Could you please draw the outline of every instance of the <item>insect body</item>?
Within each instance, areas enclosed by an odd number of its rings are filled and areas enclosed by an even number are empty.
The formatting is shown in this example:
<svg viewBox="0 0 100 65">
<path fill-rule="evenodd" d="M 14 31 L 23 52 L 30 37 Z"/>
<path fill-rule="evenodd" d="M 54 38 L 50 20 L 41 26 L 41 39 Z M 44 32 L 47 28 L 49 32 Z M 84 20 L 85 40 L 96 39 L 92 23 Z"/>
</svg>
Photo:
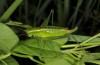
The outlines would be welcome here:
<svg viewBox="0 0 100 65">
<path fill-rule="evenodd" d="M 71 33 L 77 30 L 77 27 L 73 28 L 75 29 L 69 30 L 66 28 L 54 26 L 48 26 L 46 27 L 41 27 L 33 28 L 29 30 L 26 31 L 29 37 L 35 36 L 38 37 L 43 38 L 54 37 L 58 37 L 66 35 Z"/>
<path fill-rule="evenodd" d="M 55 56 L 59 55 L 58 51 L 59 52 L 60 52 L 60 48 L 66 41 L 67 43 L 67 40 L 64 42 L 59 43 L 61 42 L 58 43 L 57 41 L 59 40 L 53 41 L 51 40 L 60 39 L 63 37 L 63 38 L 68 36 L 65 36 L 77 30 L 77 27 L 73 28 L 75 29 L 69 30 L 67 28 L 54 26 L 49 26 L 45 27 L 37 27 L 27 30 L 26 29 L 26 33 L 27 33 L 29 37 L 35 36 L 33 37 L 38 40 L 37 43 L 37 48 L 41 49 L 40 50 L 40 56 L 44 55 L 46 56 L 48 55 L 45 55 L 45 52 L 47 53 L 48 50 L 49 52 L 52 57 Z"/>
</svg>

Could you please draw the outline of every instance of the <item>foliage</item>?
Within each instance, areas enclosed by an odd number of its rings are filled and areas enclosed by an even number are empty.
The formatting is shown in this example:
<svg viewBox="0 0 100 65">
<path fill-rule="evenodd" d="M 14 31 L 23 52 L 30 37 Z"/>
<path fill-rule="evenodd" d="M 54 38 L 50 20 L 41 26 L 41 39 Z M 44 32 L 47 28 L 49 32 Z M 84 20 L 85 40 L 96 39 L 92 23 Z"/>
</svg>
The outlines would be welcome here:
<svg viewBox="0 0 100 65">
<path fill-rule="evenodd" d="M 98 16 L 99 10 L 99 5 L 100 1 L 98 0 L 85 0 L 87 1 L 82 0 L 78 0 L 73 3 L 75 1 L 65 0 L 43 0 L 39 0 L 39 2 L 36 1 L 38 0 L 33 0 L 27 1 L 29 0 L 24 0 L 20 7 L 18 8 L 21 10 L 19 14 L 15 16 L 15 21 L 10 21 L 9 22 L 11 14 L 15 11 L 16 13 L 15 9 L 19 6 L 22 1 L 23 0 L 15 0 L 13 3 L 0 18 L 0 65 L 19 65 L 19 63 L 11 56 L 15 56 L 23 58 L 28 58 L 34 62 L 38 63 L 40 65 L 86 65 L 86 63 L 89 63 L 100 64 L 100 53 L 98 52 L 90 52 L 88 49 L 95 47 L 95 48 L 99 46 L 100 44 L 100 35 L 99 31 L 96 26 L 100 24 L 99 19 L 99 14 Z M 66 25 L 72 28 L 75 26 L 77 26 L 79 27 L 78 32 L 80 32 L 79 34 L 77 35 L 72 34 L 71 36 L 70 32 L 67 36 L 60 36 L 60 38 L 53 39 L 45 39 L 40 37 L 40 38 L 34 36 L 28 37 L 27 29 L 31 30 L 32 27 L 36 28 L 36 26 L 47 26 L 51 24 L 54 25 L 62 26 L 65 27 Z M 48 12 L 46 11 L 50 5 L 51 2 L 55 5 L 54 11 L 53 12 L 53 8 L 50 13 L 48 17 Z M 3 12 L 5 10 L 3 9 L 5 5 L 3 5 L 1 6 L 0 6 L 2 10 L 0 10 L 0 12 Z M 20 39 L 21 35 L 27 36 L 26 37 L 26 38 L 22 40 Z M 80 34 L 93 35 L 92 37 L 79 35 Z M 91 29 L 90 31 L 91 32 L 87 34 L 83 31 Z M 91 22 L 89 22 L 90 20 L 93 24 L 89 26 L 90 25 L 88 25 L 86 30 L 86 25 Z M 0 3 L 4 3 L 7 4 L 5 0 L 2 1 L 0 1 Z M 34 58 L 36 55 L 39 59 L 39 60 Z M 31 5 L 31 2 L 35 2 L 34 5 Z M 24 7 L 24 14 L 22 11 Z M 54 20 L 53 18 L 53 14 L 51 13 L 54 13 Z M 16 22 L 18 21 L 25 21 L 23 22 Z M 30 2 L 30 7 L 28 6 L 29 4 Z M 31 8 L 33 10 L 28 10 Z M 37 5 L 36 3 L 38 3 L 38 7 Z M 41 24 L 41 22 L 43 22 L 42 25 Z M 52 17 L 52 19 L 49 18 Z M 51 21 L 53 22 L 48 22 Z M 23 34 L 18 34 L 21 33 Z M 13 18 L 11 19 L 13 20 Z M 34 31 L 33 29 L 32 31 Z M 51 37 L 53 38 L 53 36 Z M 73 43 L 74 41 L 74 45 Z M 97 8 L 94 8 L 95 7 Z M 1 14 L 3 13 L 0 13 Z"/>
</svg>

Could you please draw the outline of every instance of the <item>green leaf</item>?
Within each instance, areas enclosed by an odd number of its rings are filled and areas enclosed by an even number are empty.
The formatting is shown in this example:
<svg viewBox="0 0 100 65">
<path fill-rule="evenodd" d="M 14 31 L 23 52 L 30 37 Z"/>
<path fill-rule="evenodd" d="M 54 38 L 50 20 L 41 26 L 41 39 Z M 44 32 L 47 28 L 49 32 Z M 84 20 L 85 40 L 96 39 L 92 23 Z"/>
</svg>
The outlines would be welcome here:
<svg viewBox="0 0 100 65">
<path fill-rule="evenodd" d="M 100 53 L 86 53 L 88 54 L 84 54 L 83 58 L 77 62 L 76 61 L 76 65 L 83 65 L 81 64 L 85 65 L 84 62 L 95 63 L 96 64 L 100 64 L 100 60 L 96 60 L 99 59 L 100 59 Z"/>
<path fill-rule="evenodd" d="M 75 65 L 85 65 L 85 63 L 81 60 L 80 60 L 76 62 Z"/>
<path fill-rule="evenodd" d="M 95 59 L 100 59 L 100 53 L 90 53 L 91 56 Z"/>
<path fill-rule="evenodd" d="M 100 64 L 100 60 L 92 60 L 90 61 L 87 62 L 98 64 Z"/>
<path fill-rule="evenodd" d="M 65 38 L 61 38 L 53 40 L 51 40 L 57 43 L 61 45 L 60 46 L 64 45 L 68 40 L 68 37 L 63 37 Z"/>
<path fill-rule="evenodd" d="M 51 61 L 46 63 L 46 64 L 43 65 L 72 65 L 69 61 L 65 59 L 60 57 L 55 57 L 57 58 L 51 58 Z M 49 57 L 49 59 L 50 59 L 50 58 Z"/>
<path fill-rule="evenodd" d="M 90 38 L 92 38 L 90 36 L 83 36 L 83 35 L 71 35 L 69 36 L 69 41 L 73 41 L 76 42 L 76 40 L 77 40 L 77 42 L 82 42 Z M 88 42 L 100 42 L 100 38 L 95 38 L 92 40 Z M 72 36 L 74 36 L 72 37 Z M 74 39 L 74 38 L 76 38 Z M 77 39 L 75 40 L 75 39 Z M 73 37 L 74 37 L 74 38 Z"/>
<path fill-rule="evenodd" d="M 10 51 L 18 42 L 19 40 L 15 33 L 7 26 L 1 23 L 0 24 L 0 49 L 6 52 Z"/>
<path fill-rule="evenodd" d="M 53 57 L 44 57 L 42 58 L 45 63 L 49 63 L 53 61 L 55 61 L 56 61 L 56 58 L 61 58 L 66 60 L 72 64 L 76 63 L 75 62 L 76 60 L 77 62 L 77 60 L 68 54 L 60 54 L 59 56 Z M 55 60 L 54 60 L 54 59 L 55 59 Z"/>
<path fill-rule="evenodd" d="M 100 59 L 100 53 L 88 53 L 84 55 L 82 59 L 84 60 L 84 62 L 92 61 L 93 60 Z"/>
<path fill-rule="evenodd" d="M 60 51 L 60 45 L 53 41 L 49 40 L 35 39 L 33 38 L 28 40 L 22 41 L 20 41 L 18 46 L 12 51 L 14 51 L 24 54 L 32 55 L 33 56 L 37 56 L 48 57 L 52 57 L 57 55 Z M 56 53 L 57 53 L 57 54 L 56 55 Z"/>
<path fill-rule="evenodd" d="M 2 60 L 0 60 L 0 65 L 19 65 L 17 61 L 13 58 L 11 57 L 12 56 L 8 57 Z"/>
<path fill-rule="evenodd" d="M 94 60 L 94 56 L 93 58 L 88 52 L 86 55 L 85 53 L 82 59 L 84 63 L 85 62 L 89 61 Z"/>
</svg>

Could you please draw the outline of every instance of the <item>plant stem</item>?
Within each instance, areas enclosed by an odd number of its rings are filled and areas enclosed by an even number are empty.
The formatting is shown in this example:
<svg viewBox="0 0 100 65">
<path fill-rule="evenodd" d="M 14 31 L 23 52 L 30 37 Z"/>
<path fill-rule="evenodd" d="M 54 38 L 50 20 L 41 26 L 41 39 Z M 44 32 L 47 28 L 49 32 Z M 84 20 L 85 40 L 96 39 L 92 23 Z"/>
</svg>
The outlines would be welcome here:
<svg viewBox="0 0 100 65">
<path fill-rule="evenodd" d="M 100 44 L 100 42 L 90 42 L 89 44 L 89 42 L 86 44 L 80 44 L 80 45 L 84 47 L 84 46 L 88 47 L 89 46 L 99 46 Z M 68 45 L 63 45 L 62 48 L 72 48 L 78 46 L 79 44 L 66 44 Z"/>
<path fill-rule="evenodd" d="M 0 59 L 0 61 L 5 65 L 9 65 L 7 63 Z"/>
<path fill-rule="evenodd" d="M 45 64 L 43 63 L 39 61 L 38 61 L 31 56 L 29 56 L 29 59 L 33 61 L 42 65 Z"/>
<path fill-rule="evenodd" d="M 97 34 L 92 37 L 81 43 L 79 44 L 82 45 L 86 43 L 87 45 L 87 41 L 88 42 L 92 40 L 95 39 L 95 38 L 100 36 L 100 33 Z M 79 47 L 79 46 L 78 44 L 75 48 Z"/>
<path fill-rule="evenodd" d="M 6 53 L 8 54 L 3 55 L 5 54 L 0 55 L 0 59 L 4 59 L 11 55 L 11 53 Z"/>
<path fill-rule="evenodd" d="M 12 53 L 12 55 L 24 58 L 28 58 L 33 61 L 42 65 L 43 65 L 43 63 L 35 59 L 31 56 L 27 55 L 23 55 L 15 53 Z"/>
<path fill-rule="evenodd" d="M 82 45 L 94 39 L 95 39 L 95 38 L 100 36 L 100 33 L 97 34 L 83 42 L 80 44 Z"/>
<path fill-rule="evenodd" d="M 15 56 L 21 57 L 24 58 L 28 58 L 30 56 L 28 55 L 23 55 L 12 52 L 11 54 Z"/>
</svg>

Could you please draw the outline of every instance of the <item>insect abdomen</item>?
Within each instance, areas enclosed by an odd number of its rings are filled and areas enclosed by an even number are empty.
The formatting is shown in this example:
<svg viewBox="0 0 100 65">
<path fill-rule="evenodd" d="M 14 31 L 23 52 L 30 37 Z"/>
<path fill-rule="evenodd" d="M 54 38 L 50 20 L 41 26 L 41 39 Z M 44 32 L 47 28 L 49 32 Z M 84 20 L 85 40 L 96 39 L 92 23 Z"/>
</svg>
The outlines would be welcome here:
<svg viewBox="0 0 100 65">
<path fill-rule="evenodd" d="M 69 30 L 65 28 L 59 27 L 58 28 L 57 27 L 55 28 L 55 27 L 46 28 L 45 27 L 43 28 L 42 26 L 41 28 L 33 28 L 33 29 L 27 31 L 28 36 L 31 37 L 33 35 L 33 36 L 37 36 L 37 37 L 55 37 L 56 36 L 57 37 L 57 36 L 63 36 L 63 35 L 71 33 L 74 32 L 77 29 L 75 28 L 75 30 L 74 29 L 73 30 Z M 73 31 L 74 30 L 74 31 Z"/>
</svg>

